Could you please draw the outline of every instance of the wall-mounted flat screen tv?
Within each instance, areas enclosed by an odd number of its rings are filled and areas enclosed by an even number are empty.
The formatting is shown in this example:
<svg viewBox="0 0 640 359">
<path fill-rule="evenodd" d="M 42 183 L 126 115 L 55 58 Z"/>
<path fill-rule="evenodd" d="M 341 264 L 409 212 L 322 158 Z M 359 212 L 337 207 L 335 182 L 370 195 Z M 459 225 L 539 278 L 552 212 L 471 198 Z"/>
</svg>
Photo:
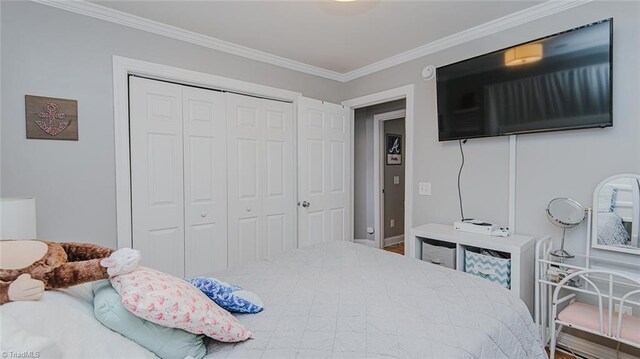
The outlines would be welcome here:
<svg viewBox="0 0 640 359">
<path fill-rule="evenodd" d="M 612 18 L 588 25 L 508 48 L 438 68 L 437 73 L 437 97 L 439 140 L 442 141 L 538 132 L 612 126 Z"/>
</svg>

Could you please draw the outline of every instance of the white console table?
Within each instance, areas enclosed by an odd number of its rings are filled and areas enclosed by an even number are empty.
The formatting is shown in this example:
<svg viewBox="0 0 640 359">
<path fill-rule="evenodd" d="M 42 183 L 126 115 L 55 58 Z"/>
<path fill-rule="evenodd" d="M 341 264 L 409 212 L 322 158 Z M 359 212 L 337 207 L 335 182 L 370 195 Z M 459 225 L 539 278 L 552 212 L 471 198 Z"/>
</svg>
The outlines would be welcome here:
<svg viewBox="0 0 640 359">
<path fill-rule="evenodd" d="M 532 315 L 534 306 L 534 284 L 535 280 L 534 263 L 534 254 L 535 240 L 532 236 L 512 235 L 508 237 L 496 237 L 487 235 L 464 232 L 454 230 L 452 225 L 434 224 L 426 224 L 412 229 L 409 244 L 414 246 L 416 257 L 422 259 L 422 243 L 424 239 L 431 239 L 456 244 L 456 270 L 464 271 L 464 251 L 466 247 L 481 248 L 508 253 L 511 259 L 511 291 L 517 294 L 527 305 Z"/>
</svg>

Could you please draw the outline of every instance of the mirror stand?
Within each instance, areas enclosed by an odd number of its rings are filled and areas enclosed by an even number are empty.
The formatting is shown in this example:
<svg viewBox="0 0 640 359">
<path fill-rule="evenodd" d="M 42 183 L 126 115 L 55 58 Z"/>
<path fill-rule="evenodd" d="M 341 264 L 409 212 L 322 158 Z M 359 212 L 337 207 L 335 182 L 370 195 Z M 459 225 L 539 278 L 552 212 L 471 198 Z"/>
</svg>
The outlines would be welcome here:
<svg viewBox="0 0 640 359">
<path fill-rule="evenodd" d="M 586 213 L 584 207 L 574 200 L 564 197 L 559 197 L 551 200 L 546 208 L 547 218 L 555 225 L 563 229 L 561 244 L 560 249 L 552 251 L 549 253 L 555 257 L 564 258 L 574 258 L 575 256 L 570 254 L 564 249 L 566 233 L 566 229 L 575 227 L 581 223 L 585 218 Z"/>
<path fill-rule="evenodd" d="M 551 255 L 560 258 L 574 258 L 575 256 L 567 252 L 564 248 L 566 231 L 566 228 L 563 228 L 562 238 L 561 242 L 561 246 L 560 249 L 554 250 L 550 252 Z"/>
</svg>

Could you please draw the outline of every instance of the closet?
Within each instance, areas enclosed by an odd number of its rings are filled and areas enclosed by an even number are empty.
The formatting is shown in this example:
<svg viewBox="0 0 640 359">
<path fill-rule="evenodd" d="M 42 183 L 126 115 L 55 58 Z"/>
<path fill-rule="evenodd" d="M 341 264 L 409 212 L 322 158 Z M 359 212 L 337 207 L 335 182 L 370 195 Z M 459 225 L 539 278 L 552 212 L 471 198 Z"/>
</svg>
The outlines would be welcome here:
<svg viewBox="0 0 640 359">
<path fill-rule="evenodd" d="M 228 185 L 228 229 L 229 233 L 228 264 L 232 266 L 249 262 L 259 258 L 266 258 L 295 247 L 294 236 L 294 210 L 295 212 L 293 138 L 293 104 L 228 93 L 227 98 L 228 129 L 227 136 L 230 151 L 227 157 L 228 170 L 230 174 Z"/>
<path fill-rule="evenodd" d="M 270 256 L 295 247 L 294 228 L 295 199 L 294 186 L 294 144 L 293 105 L 289 103 L 193 87 L 130 76 L 129 83 L 131 191 L 133 247 L 143 252 L 143 264 L 182 277 L 204 275 L 216 270 Z"/>
</svg>

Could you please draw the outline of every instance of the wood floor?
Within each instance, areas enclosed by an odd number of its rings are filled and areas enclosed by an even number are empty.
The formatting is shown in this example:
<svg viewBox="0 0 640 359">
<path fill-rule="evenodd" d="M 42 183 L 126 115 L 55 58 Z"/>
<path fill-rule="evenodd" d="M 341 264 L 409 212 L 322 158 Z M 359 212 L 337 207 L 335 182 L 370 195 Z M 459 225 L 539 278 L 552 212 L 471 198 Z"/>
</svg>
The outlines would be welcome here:
<svg viewBox="0 0 640 359">
<path fill-rule="evenodd" d="M 384 248 L 384 250 L 398 254 L 403 255 L 404 255 L 404 243 L 399 243 L 399 244 L 388 246 Z"/>
<path fill-rule="evenodd" d="M 556 351 L 555 359 L 576 359 L 576 357 L 572 355 L 563 353 L 561 352 Z M 549 354 L 549 350 L 547 348 L 546 350 L 547 354 Z"/>
<path fill-rule="evenodd" d="M 384 250 L 398 254 L 403 255 L 404 255 L 404 243 L 400 243 L 400 244 L 393 245 L 385 247 Z M 556 359 L 575 359 L 575 357 L 571 355 L 559 352 L 556 352 Z M 548 354 L 548 349 L 547 352 Z"/>
</svg>

